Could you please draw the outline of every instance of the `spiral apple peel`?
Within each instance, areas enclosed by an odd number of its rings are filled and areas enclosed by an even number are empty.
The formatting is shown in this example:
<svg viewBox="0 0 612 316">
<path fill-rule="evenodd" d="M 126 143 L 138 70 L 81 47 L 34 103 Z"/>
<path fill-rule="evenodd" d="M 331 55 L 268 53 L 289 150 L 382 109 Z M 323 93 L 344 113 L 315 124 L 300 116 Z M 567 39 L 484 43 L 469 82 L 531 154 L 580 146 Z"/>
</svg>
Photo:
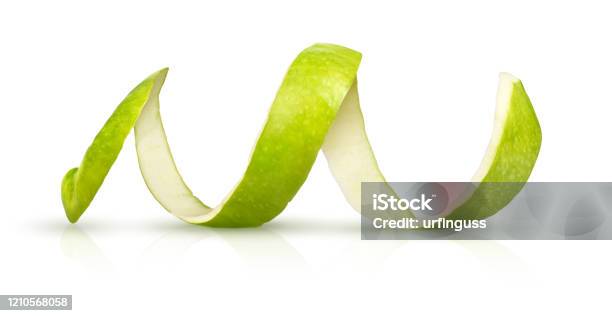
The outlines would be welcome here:
<svg viewBox="0 0 612 316">
<path fill-rule="evenodd" d="M 117 157 L 130 130 L 134 128 L 139 166 L 145 183 L 154 197 L 168 212 L 189 223 L 222 227 L 245 227 L 261 225 L 279 215 L 295 195 L 305 181 L 320 149 L 325 154 L 331 171 L 347 200 L 354 209 L 360 211 L 362 182 L 385 182 L 368 140 L 359 103 L 356 74 L 361 60 L 361 53 L 341 46 L 329 44 L 316 44 L 302 51 L 292 63 L 272 104 L 265 124 L 251 154 L 250 160 L 242 178 L 218 206 L 211 208 L 199 200 L 184 182 L 174 162 L 162 123 L 159 107 L 159 94 L 168 72 L 167 68 L 154 73 L 135 87 L 119 105 L 97 135 L 85 154 L 80 166 L 68 171 L 62 180 L 61 195 L 66 215 L 71 223 L 75 223 L 90 205 Z M 528 179 L 535 164 L 541 144 L 541 132 L 537 117 L 520 80 L 508 74 L 501 74 L 499 84 L 494 131 L 483 161 L 472 181 L 479 184 L 465 201 L 455 208 L 447 217 L 485 218 L 494 214 L 512 200 Z M 501 192 L 484 184 L 501 182 L 516 184 L 507 187 Z"/>
</svg>

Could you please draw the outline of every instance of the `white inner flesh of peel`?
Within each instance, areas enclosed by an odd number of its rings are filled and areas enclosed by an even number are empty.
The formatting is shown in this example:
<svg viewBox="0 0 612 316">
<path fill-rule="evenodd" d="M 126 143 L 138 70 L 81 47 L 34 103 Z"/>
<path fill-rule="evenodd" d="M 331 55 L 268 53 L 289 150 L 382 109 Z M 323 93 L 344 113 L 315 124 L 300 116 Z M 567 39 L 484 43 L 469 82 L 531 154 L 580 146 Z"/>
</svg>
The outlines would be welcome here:
<svg viewBox="0 0 612 316">
<path fill-rule="evenodd" d="M 166 138 L 159 110 L 159 94 L 164 78 L 156 82 L 148 100 L 135 126 L 136 146 L 140 169 L 146 184 L 157 201 L 168 211 L 182 220 L 192 223 L 205 223 L 218 214 L 226 200 L 232 195 L 233 189 L 219 206 L 212 208 L 207 207 L 196 197 L 185 183 L 176 166 Z M 347 94 L 325 139 L 322 149 L 326 157 L 330 169 L 346 199 L 355 210 L 361 211 L 361 182 L 386 182 L 379 168 L 367 137 L 362 113 L 360 108 L 356 80 Z M 485 155 L 473 179 L 474 183 L 481 181 L 486 175 L 494 160 L 502 135 L 509 108 L 514 84 L 519 79 L 502 72 L 498 89 L 494 131 Z M 385 186 L 389 194 L 395 194 L 391 188 Z"/>
<path fill-rule="evenodd" d="M 356 80 L 344 99 L 335 119 L 326 136 L 322 149 L 328 162 L 329 168 L 349 204 L 357 211 L 361 211 L 361 182 L 387 182 L 379 169 L 378 165 L 366 134 L 364 120 L 360 107 Z M 396 195 L 391 190 L 389 194 Z"/>
<path fill-rule="evenodd" d="M 179 218 L 190 223 L 200 223 L 208 221 L 217 214 L 220 208 L 211 209 L 202 203 L 191 191 L 182 178 L 173 159 L 163 126 L 159 110 L 159 91 L 163 83 L 163 79 L 159 79 L 155 84 L 149 98 L 140 115 L 134 127 L 138 160 L 140 169 L 146 184 L 153 196 L 166 210 Z"/>
<path fill-rule="evenodd" d="M 494 128 L 491 138 L 482 161 L 479 167 L 473 177 L 471 181 L 477 183 L 482 181 L 491 167 L 497 153 L 498 148 L 502 138 L 504 129 L 511 103 L 511 99 L 515 83 L 519 82 L 519 79 L 507 73 L 501 73 L 499 77 L 499 82 L 497 94 Z"/>
</svg>

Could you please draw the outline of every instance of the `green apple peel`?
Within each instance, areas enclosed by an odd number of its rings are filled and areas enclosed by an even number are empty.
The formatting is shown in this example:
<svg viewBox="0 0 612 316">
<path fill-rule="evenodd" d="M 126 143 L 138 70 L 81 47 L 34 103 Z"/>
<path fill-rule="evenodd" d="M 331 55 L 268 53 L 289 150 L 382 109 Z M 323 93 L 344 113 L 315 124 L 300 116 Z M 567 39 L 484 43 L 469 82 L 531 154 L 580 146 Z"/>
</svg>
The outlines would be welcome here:
<svg viewBox="0 0 612 316">
<path fill-rule="evenodd" d="M 353 208 L 360 210 L 362 182 L 385 182 L 369 143 L 359 103 L 356 76 L 361 57 L 360 53 L 344 47 L 328 44 L 316 44 L 302 51 L 290 66 L 270 109 L 267 120 L 251 154 L 250 160 L 243 177 L 223 201 L 214 208 L 208 207 L 193 195 L 176 168 L 165 134 L 159 110 L 159 93 L 167 74 L 166 68 L 151 75 L 133 89 L 119 105 L 100 131 L 87 151 L 80 166 L 69 170 L 63 179 L 61 190 L 62 201 L 69 221 L 75 223 L 89 206 L 117 157 L 130 130 L 134 128 L 139 166 L 146 184 L 153 196 L 169 212 L 188 223 L 225 227 L 244 227 L 261 225 L 279 215 L 304 183 L 320 149 L 324 152 L 331 171 L 346 198 Z M 473 180 L 477 182 L 514 182 L 520 184 L 501 193 L 478 186 L 470 197 L 459 206 L 449 216 L 483 218 L 493 214 L 505 206 L 519 191 L 529 176 L 537 158 L 541 142 L 541 132 L 536 115 L 520 81 L 510 75 L 501 74 L 494 133 L 482 163 Z M 475 203 L 488 203 L 486 212 L 472 214 L 469 206 Z"/>
</svg>

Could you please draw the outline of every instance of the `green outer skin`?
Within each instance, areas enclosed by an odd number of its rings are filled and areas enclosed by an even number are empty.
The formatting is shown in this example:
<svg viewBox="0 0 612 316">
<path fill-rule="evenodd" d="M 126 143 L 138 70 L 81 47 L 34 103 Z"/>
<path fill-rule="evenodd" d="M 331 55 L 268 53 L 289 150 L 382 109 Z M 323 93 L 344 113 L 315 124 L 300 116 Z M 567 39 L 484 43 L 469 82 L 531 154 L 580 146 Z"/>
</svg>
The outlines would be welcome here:
<svg viewBox="0 0 612 316">
<path fill-rule="evenodd" d="M 330 44 L 316 44 L 301 52 L 290 67 L 271 107 L 266 123 L 251 155 L 251 159 L 242 179 L 231 194 L 220 207 L 219 212 L 208 221 L 196 224 L 224 227 L 244 227 L 261 225 L 280 214 L 305 181 L 329 130 L 344 99 L 356 79 L 356 75 L 361 58 L 360 53 L 344 47 Z M 493 214 L 502 208 L 517 194 L 528 177 L 535 163 L 541 142 L 541 133 L 537 119 L 521 83 L 517 82 L 512 95 L 511 107 L 503 132 L 503 136 L 493 162 L 484 179 L 467 201 L 451 214 L 449 218 L 483 218 Z M 75 223 L 90 204 L 119 153 L 127 136 L 150 98 L 156 82 L 163 82 L 167 72 L 167 67 L 151 75 L 130 92 L 117 108 L 100 131 L 87 151 L 80 167 L 69 170 L 62 182 L 62 201 L 69 221 Z M 519 182 L 501 191 L 491 186 L 487 186 L 485 182 Z"/>
<path fill-rule="evenodd" d="M 305 50 L 294 60 L 287 73 L 272 105 L 266 123 L 254 149 L 248 166 L 243 178 L 216 216 L 203 225 L 228 227 L 249 226 L 258 226 L 274 218 L 282 211 L 304 183 L 322 145 L 328 130 L 333 122 L 345 96 L 354 82 L 361 59 L 361 53 L 340 46 L 325 44 L 317 44 Z"/>
<path fill-rule="evenodd" d="M 119 105 L 96 136 L 85 154 L 80 167 L 69 170 L 64 177 L 61 186 L 61 193 L 62 201 L 67 217 L 71 223 L 75 223 L 89 206 L 100 187 L 122 148 L 126 138 L 138 118 L 143 107 L 146 103 L 157 77 L 166 73 L 169 69 L 165 68 L 151 75 L 134 88 Z"/>
<path fill-rule="evenodd" d="M 513 85 L 510 106 L 502 134 L 501 140 L 494 159 L 487 173 L 480 183 L 476 183 L 477 188 L 467 201 L 453 211 L 447 218 L 452 219 L 481 219 L 489 217 L 506 206 L 521 190 L 528 179 L 537 159 L 541 145 L 542 137 L 541 129 L 536 115 L 529 98 L 521 82 L 517 81 Z"/>
</svg>

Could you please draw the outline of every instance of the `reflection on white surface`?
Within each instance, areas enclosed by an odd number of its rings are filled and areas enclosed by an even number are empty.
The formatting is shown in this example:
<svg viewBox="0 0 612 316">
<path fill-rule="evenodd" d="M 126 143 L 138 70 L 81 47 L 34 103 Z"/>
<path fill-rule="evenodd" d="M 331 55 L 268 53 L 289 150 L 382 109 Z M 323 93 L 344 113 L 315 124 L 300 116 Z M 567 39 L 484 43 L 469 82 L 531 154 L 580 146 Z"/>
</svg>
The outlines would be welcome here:
<svg viewBox="0 0 612 316">
<path fill-rule="evenodd" d="M 28 231 L 26 239 L 18 241 L 22 249 L 30 249 L 31 258 L 40 258 L 31 275 L 11 277 L 4 287 L 14 289 L 34 289 L 42 282 L 61 292 L 79 294 L 76 299 L 80 306 L 97 305 L 100 297 L 108 298 L 114 305 L 100 307 L 106 315 L 117 306 L 133 306 L 132 310 L 145 307 L 166 312 L 179 308 L 196 311 L 212 304 L 246 311 L 252 305 L 286 312 L 297 308 L 305 309 L 306 314 L 313 314 L 315 307 L 303 306 L 306 299 L 321 305 L 334 302 L 357 309 L 370 297 L 379 302 L 432 299 L 427 304 L 440 300 L 440 294 L 453 297 L 455 292 L 442 294 L 440 285 L 467 287 L 466 292 L 484 286 L 492 292 L 505 291 L 515 293 L 520 285 L 535 278 L 529 271 L 535 266 L 522 263 L 522 256 L 515 255 L 504 242 L 486 241 L 360 241 L 359 221 L 355 220 L 313 219 L 306 215 L 297 218 L 283 218 L 258 228 L 244 229 L 214 229 L 185 224 L 170 217 L 159 220 L 90 220 L 74 225 L 63 222 L 63 218 L 47 221 L 34 221 L 12 228 L 11 234 Z M 26 265 L 30 262 L 15 256 L 4 258 L 5 271 Z M 542 256 L 543 265 L 552 265 Z"/>
<path fill-rule="evenodd" d="M 73 260 L 82 267 L 98 272 L 107 272 L 113 269 L 111 262 L 106 257 L 94 241 L 88 235 L 75 225 L 67 225 L 61 236 L 60 244 L 63 255 Z"/>
<path fill-rule="evenodd" d="M 264 269 L 269 268 L 278 268 L 281 262 L 285 267 L 302 268 L 306 266 L 306 262 L 299 252 L 280 235 L 264 227 L 239 229 L 212 229 L 204 227 L 179 223 L 180 225 L 169 226 L 155 241 L 145 248 L 143 252 L 144 257 L 151 258 L 158 262 L 176 259 L 184 254 L 193 246 L 203 240 L 219 238 L 236 253 L 245 265 Z"/>
<path fill-rule="evenodd" d="M 240 264 L 257 271 L 277 270 L 296 270 L 307 272 L 316 269 L 329 270 L 346 269 L 369 270 L 374 271 L 383 269 L 387 261 L 397 255 L 402 255 L 414 248 L 417 253 L 422 246 L 429 244 L 460 249 L 482 264 L 491 267 L 508 265 L 517 266 L 522 265 L 520 258 L 511 252 L 508 248 L 496 241 L 408 241 L 404 240 L 376 241 L 360 241 L 359 223 L 319 223 L 311 221 L 286 220 L 271 223 L 262 227 L 235 229 L 217 229 L 192 225 L 174 221 L 155 223 L 140 222 L 127 225 L 86 224 L 82 225 L 65 224 L 61 234 L 60 243 L 63 256 L 72 262 L 88 270 L 95 271 L 113 271 L 113 264 L 106 252 L 115 252 L 117 249 L 103 249 L 94 240 L 98 239 L 104 243 L 106 239 L 118 238 L 125 233 L 156 236 L 140 244 L 131 251 L 137 256 L 134 260 L 143 262 L 149 265 L 172 267 L 179 265 L 186 256 L 193 260 L 192 250 L 207 252 L 200 265 L 204 268 L 215 261 L 228 260 L 227 254 L 220 258 L 218 248 L 208 249 L 206 243 L 221 241 L 224 247 L 234 253 Z M 329 255 L 320 264 L 312 266 L 306 256 L 313 246 L 306 245 L 304 251 L 292 245 L 284 236 L 297 240 L 312 239 L 317 249 Z M 97 237 L 92 239 L 89 232 Z M 132 244 L 130 240 L 124 242 Z"/>
</svg>

